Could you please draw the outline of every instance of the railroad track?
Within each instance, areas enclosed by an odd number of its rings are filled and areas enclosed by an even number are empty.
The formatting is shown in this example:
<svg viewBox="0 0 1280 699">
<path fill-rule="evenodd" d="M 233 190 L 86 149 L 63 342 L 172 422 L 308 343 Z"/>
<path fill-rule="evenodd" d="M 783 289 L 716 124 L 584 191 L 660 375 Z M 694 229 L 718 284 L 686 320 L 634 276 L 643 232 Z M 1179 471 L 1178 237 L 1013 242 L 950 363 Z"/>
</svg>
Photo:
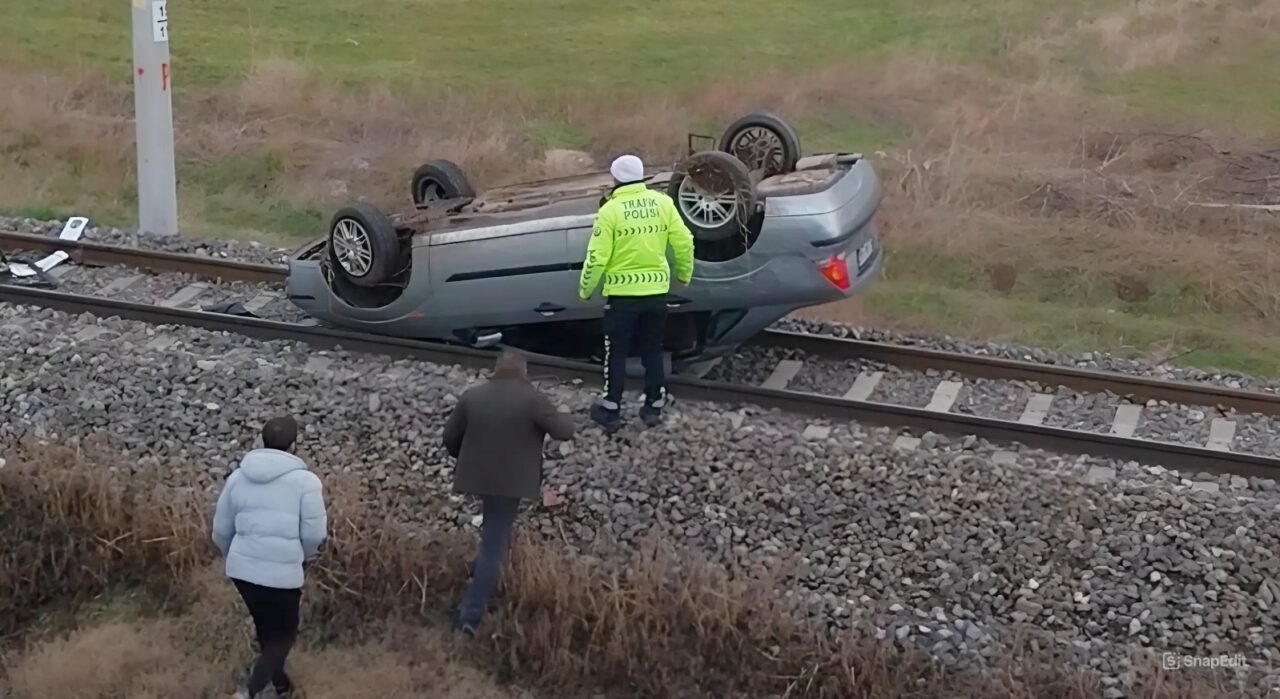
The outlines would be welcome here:
<svg viewBox="0 0 1280 699">
<path fill-rule="evenodd" d="M 1139 401 L 1161 401 L 1245 412 L 1266 419 L 1280 414 L 1280 395 L 1183 382 L 791 332 L 768 331 L 743 351 L 772 350 L 800 358 L 779 358 L 768 370 L 729 371 L 731 357 L 704 378 L 676 376 L 669 382 L 687 399 L 756 405 L 831 420 L 847 420 L 1017 443 L 1059 452 L 1088 454 L 1197 472 L 1273 478 L 1280 474 L 1280 458 L 1231 450 L 1237 422 L 1220 417 L 1211 420 L 1204 443 L 1190 444 L 1135 437 L 1143 406 L 1128 401 L 1116 405 L 1109 431 L 1076 429 L 1046 423 L 1055 398 L 1048 392 L 1030 392 L 1014 417 L 983 416 L 952 410 L 968 387 L 962 379 L 1026 382 L 1039 387 L 1060 387 L 1088 393 L 1107 393 Z M 53 270 L 61 285 L 77 288 L 74 293 L 0 284 L 0 301 L 107 317 L 116 316 L 150 323 L 188 325 L 260 338 L 299 341 L 316 346 L 393 355 L 477 367 L 491 363 L 493 352 L 321 327 L 304 319 L 287 317 L 290 307 L 280 288 L 285 276 L 284 267 L 0 232 L 0 250 L 67 251 L 73 263 Z M 876 366 L 945 374 L 922 406 L 870 398 L 881 389 L 886 372 Z M 600 370 L 594 365 L 548 357 L 535 357 L 533 363 L 545 372 L 564 378 L 598 382 Z M 832 381 L 818 389 L 802 380 L 807 367 L 825 362 L 872 366 L 872 370 L 842 373 L 847 382 Z M 244 317 L 201 310 L 203 303 L 230 295 L 243 299 L 245 308 L 259 317 Z M 171 275 L 162 295 L 148 297 L 148 275 Z M 96 266 L 133 268 L 99 277 L 88 271 Z M 810 438 L 823 439 L 828 428 L 817 422 L 808 429 Z M 899 444 L 912 449 L 919 439 L 904 436 Z"/>
</svg>

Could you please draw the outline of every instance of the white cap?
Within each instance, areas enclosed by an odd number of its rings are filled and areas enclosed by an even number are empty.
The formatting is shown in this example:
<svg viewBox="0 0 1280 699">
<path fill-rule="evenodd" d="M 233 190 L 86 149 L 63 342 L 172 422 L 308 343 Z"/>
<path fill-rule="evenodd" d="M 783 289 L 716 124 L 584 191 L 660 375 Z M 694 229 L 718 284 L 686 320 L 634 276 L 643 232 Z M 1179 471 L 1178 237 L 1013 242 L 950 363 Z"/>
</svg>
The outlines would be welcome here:
<svg viewBox="0 0 1280 699">
<path fill-rule="evenodd" d="M 642 162 L 637 156 L 628 154 L 619 157 L 613 161 L 610 167 L 610 173 L 617 182 L 624 184 L 638 182 L 644 180 L 644 167 Z"/>
</svg>

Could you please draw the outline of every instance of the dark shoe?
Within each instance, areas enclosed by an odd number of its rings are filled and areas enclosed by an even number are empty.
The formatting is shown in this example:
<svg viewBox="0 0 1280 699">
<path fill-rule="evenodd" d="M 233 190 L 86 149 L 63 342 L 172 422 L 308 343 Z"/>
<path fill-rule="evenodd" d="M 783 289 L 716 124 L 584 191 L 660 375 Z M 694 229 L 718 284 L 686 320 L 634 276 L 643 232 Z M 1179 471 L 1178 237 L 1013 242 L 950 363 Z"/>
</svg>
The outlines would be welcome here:
<svg viewBox="0 0 1280 699">
<path fill-rule="evenodd" d="M 590 415 L 591 419 L 602 427 L 605 431 L 610 433 L 615 431 L 620 428 L 622 423 L 620 409 L 610 409 L 599 403 L 591 406 Z"/>
<path fill-rule="evenodd" d="M 662 425 L 662 408 L 648 405 L 640 409 L 639 413 L 641 419 L 646 426 L 652 428 Z"/>
<path fill-rule="evenodd" d="M 460 622 L 456 617 L 451 625 L 452 632 L 464 634 L 469 639 L 474 639 L 477 634 L 477 628 L 476 624 Z"/>
</svg>

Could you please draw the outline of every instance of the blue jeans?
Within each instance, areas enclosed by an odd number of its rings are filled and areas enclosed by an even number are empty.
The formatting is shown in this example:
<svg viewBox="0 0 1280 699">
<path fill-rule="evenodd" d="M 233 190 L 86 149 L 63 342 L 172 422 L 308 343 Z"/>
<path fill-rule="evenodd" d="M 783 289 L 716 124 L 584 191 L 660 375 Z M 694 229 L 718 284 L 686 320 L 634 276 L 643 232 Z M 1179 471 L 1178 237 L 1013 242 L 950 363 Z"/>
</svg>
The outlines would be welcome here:
<svg viewBox="0 0 1280 699">
<path fill-rule="evenodd" d="M 511 531 L 517 515 L 520 502 L 518 498 L 491 496 L 482 496 L 483 512 L 479 551 L 474 563 L 473 577 L 464 595 L 459 609 L 458 622 L 461 626 L 477 626 L 482 618 L 487 601 L 497 583 L 504 558 L 508 548 Z"/>
</svg>

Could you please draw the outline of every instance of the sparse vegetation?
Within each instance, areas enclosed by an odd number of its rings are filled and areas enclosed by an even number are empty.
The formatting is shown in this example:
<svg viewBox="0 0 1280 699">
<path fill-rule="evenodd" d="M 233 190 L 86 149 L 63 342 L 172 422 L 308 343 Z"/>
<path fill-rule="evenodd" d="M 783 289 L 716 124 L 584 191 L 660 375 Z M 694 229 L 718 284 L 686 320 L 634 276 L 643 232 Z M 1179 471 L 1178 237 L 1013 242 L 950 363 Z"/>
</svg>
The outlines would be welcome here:
<svg viewBox="0 0 1280 699">
<path fill-rule="evenodd" d="M 293 661 L 310 697 L 398 696 L 459 698 L 516 696 L 482 676 L 503 676 L 551 696 L 722 697 L 1030 698 L 1041 697 L 1092 699 L 1102 695 L 1093 677 L 1025 658 L 985 675 L 957 675 L 935 667 L 922 657 L 869 638 L 831 638 L 802 625 L 767 581 L 733 574 L 668 551 L 658 544 L 625 566 L 589 565 L 531 539 L 521 539 L 493 614 L 477 647 L 459 648 L 442 636 L 444 612 L 464 584 L 471 538 L 463 533 L 418 532 L 392 521 L 343 483 L 330 483 L 331 538 L 304 595 L 304 642 Z M 114 479 L 108 467 L 120 457 L 102 444 L 86 444 L 84 449 L 5 444 L 7 464 L 0 472 L 0 514 L 9 544 L 1 553 L 0 635 L 6 640 L 0 681 L 14 699 L 189 696 L 214 697 L 227 690 L 230 672 L 248 659 L 248 626 L 231 586 L 220 579 L 207 536 L 208 494 L 161 485 L 159 478 Z M 1140 675 L 1134 696 L 1149 699 L 1211 699 L 1221 696 L 1190 673 Z"/>
<path fill-rule="evenodd" d="M 337 1 L 259 3 L 174 3 L 174 40 L 183 225 L 190 232 L 279 237 L 316 235 L 335 204 L 361 195 L 383 202 L 403 199 L 408 172 L 427 156 L 458 159 L 479 182 L 491 183 L 544 174 L 544 149 L 581 148 L 600 158 L 631 148 L 661 162 L 678 156 L 687 130 L 708 133 L 745 110 L 767 105 L 797 123 L 806 147 L 857 148 L 875 159 L 889 186 L 881 224 L 892 249 L 885 280 L 863 300 L 815 311 L 836 319 L 1076 350 L 1095 350 L 1280 376 L 1280 266 L 1273 241 L 1280 213 L 1198 206 L 1204 203 L 1279 203 L 1280 86 L 1270 70 L 1280 58 L 1280 3 L 1275 0 L 1092 0 L 1067 7 L 1034 0 L 871 2 L 807 2 L 782 14 L 774 3 L 711 4 L 666 0 L 629 10 L 583 2 L 506 7 L 405 0 L 359 8 Z M 11 43 L 0 49 L 0 86 L 12 96 L 0 109 L 0 207 L 12 211 L 79 212 L 126 225 L 133 219 L 132 134 L 127 19 L 114 10 L 72 0 L 55 0 L 22 9 Z"/>
</svg>

